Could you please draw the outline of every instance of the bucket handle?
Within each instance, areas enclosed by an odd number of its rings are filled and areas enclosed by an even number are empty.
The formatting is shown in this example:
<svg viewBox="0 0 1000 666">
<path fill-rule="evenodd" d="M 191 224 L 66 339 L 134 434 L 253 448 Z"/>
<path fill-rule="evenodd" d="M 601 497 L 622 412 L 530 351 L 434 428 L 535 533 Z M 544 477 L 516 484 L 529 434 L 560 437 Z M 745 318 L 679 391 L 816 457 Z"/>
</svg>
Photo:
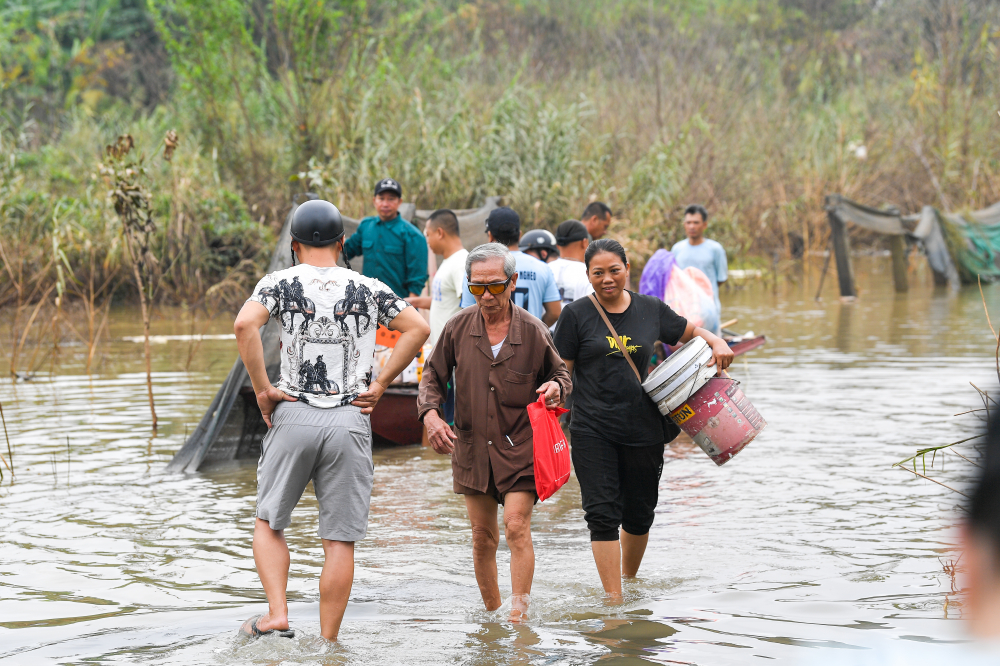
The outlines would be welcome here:
<svg viewBox="0 0 1000 666">
<path fill-rule="evenodd" d="M 721 370 L 721 372 L 724 377 L 729 379 L 739 385 L 741 384 L 740 380 L 733 379 L 725 369 Z M 694 388 L 695 383 L 692 383 L 688 396 L 684 398 L 683 402 L 687 402 L 694 393 L 696 392 Z M 698 370 L 703 366 L 699 363 L 695 363 L 694 365 L 696 369 L 695 374 L 697 375 Z"/>
<path fill-rule="evenodd" d="M 692 382 L 691 387 L 688 394 L 682 402 L 686 402 L 695 392 L 695 385 L 698 383 L 697 382 Z M 698 374 L 702 366 L 702 363 L 695 363 L 694 365 L 695 371 L 694 375 L 696 379 Z"/>
</svg>

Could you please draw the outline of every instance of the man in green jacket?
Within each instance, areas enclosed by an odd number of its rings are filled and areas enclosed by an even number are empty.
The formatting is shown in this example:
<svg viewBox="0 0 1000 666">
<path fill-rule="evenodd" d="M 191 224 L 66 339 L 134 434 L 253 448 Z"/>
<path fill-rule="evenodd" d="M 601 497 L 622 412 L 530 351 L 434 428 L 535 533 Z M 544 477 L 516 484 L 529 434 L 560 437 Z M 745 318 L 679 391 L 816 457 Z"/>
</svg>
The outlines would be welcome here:
<svg viewBox="0 0 1000 666">
<path fill-rule="evenodd" d="M 348 260 L 363 254 L 363 275 L 375 278 L 387 285 L 400 297 L 419 296 L 428 278 L 428 249 L 426 238 L 414 225 L 398 215 L 402 192 L 399 183 L 391 178 L 385 178 L 376 184 L 374 192 L 374 204 L 378 215 L 362 219 L 355 233 L 344 243 L 344 255 Z"/>
</svg>

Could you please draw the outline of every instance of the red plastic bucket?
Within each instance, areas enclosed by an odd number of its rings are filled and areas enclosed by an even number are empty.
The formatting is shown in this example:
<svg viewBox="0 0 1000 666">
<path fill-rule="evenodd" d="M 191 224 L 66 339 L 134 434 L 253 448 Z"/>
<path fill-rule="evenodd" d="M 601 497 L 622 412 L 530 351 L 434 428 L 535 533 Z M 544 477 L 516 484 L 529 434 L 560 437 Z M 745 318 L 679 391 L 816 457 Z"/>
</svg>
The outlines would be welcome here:
<svg viewBox="0 0 1000 666">
<path fill-rule="evenodd" d="M 729 378 L 714 377 L 710 379 L 696 392 L 668 416 L 699 445 L 702 450 L 720 467 L 745 447 L 766 427 L 766 423 L 739 387 L 739 383 Z"/>
</svg>

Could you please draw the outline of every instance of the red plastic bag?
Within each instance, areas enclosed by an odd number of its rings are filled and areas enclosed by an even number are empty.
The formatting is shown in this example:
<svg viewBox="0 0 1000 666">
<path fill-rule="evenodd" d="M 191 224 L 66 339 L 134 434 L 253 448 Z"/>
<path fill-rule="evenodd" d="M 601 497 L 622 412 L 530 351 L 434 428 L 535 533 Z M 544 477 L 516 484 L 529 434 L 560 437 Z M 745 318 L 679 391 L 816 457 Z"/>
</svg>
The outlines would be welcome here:
<svg viewBox="0 0 1000 666">
<path fill-rule="evenodd" d="M 571 462 L 569 446 L 559 423 L 558 417 L 570 410 L 559 408 L 548 409 L 545 404 L 545 395 L 541 394 L 538 401 L 528 405 L 527 409 L 533 433 L 534 479 L 539 500 L 543 501 L 554 494 L 569 479 Z"/>
</svg>

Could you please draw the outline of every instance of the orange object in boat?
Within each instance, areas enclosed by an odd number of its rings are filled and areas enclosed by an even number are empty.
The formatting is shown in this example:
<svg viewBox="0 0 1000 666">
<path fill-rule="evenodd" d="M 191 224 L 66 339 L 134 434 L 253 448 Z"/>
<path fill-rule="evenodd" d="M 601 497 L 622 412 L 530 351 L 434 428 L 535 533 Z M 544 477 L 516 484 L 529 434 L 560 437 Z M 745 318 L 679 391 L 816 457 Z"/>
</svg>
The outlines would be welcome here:
<svg viewBox="0 0 1000 666">
<path fill-rule="evenodd" d="M 381 325 L 379 325 L 376 332 L 376 344 L 386 347 L 394 348 L 401 335 L 401 333 L 397 331 L 393 331 Z"/>
</svg>

